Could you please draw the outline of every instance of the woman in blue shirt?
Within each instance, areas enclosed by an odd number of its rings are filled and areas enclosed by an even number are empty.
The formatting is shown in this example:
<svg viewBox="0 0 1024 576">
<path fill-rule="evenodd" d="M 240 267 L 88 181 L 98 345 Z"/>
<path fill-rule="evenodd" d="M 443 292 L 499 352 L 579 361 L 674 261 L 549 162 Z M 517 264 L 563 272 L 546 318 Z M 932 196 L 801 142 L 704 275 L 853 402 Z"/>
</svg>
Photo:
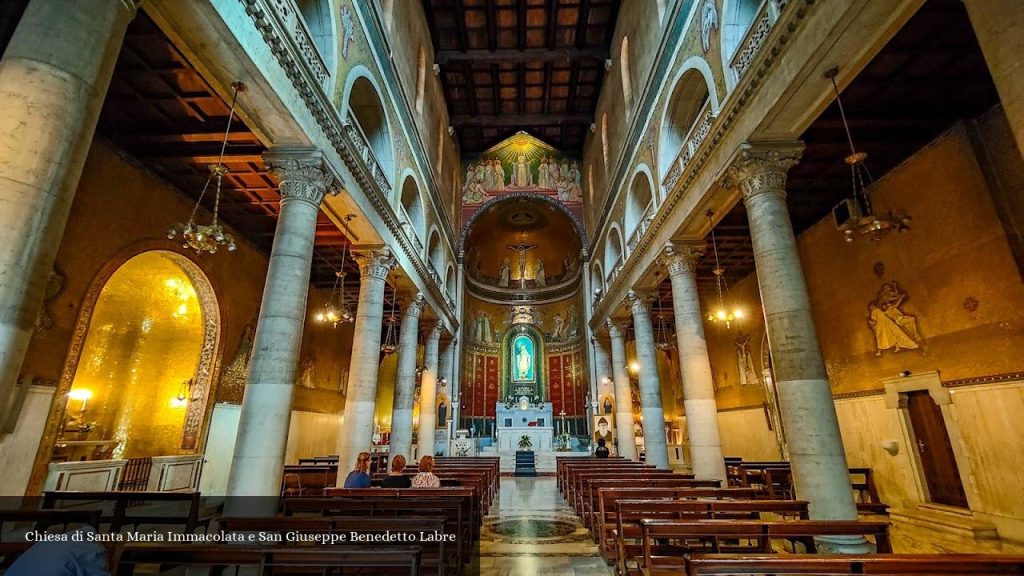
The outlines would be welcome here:
<svg viewBox="0 0 1024 576">
<path fill-rule="evenodd" d="M 344 481 L 343 488 L 371 488 L 371 479 L 368 473 L 370 462 L 370 452 L 362 452 L 358 455 L 355 467 L 347 476 Z"/>
</svg>

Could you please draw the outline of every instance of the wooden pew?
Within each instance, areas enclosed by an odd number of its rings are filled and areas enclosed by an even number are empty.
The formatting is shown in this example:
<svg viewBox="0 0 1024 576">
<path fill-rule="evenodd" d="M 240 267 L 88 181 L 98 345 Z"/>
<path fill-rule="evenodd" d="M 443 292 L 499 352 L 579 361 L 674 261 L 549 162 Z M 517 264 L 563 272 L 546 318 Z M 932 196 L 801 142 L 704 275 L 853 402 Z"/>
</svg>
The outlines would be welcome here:
<svg viewBox="0 0 1024 576">
<path fill-rule="evenodd" d="M 889 523 L 870 521 L 816 521 L 812 520 L 756 521 L 714 520 L 690 521 L 653 520 L 644 519 L 639 522 L 642 528 L 643 562 L 641 566 L 643 573 L 648 576 L 677 574 L 685 567 L 685 555 L 698 552 L 709 553 L 773 553 L 771 541 L 776 539 L 803 544 L 808 553 L 816 553 L 814 538 L 825 536 L 858 536 L 873 537 L 879 553 L 888 553 L 892 551 L 888 533 Z"/>
<path fill-rule="evenodd" d="M 556 484 L 560 493 L 564 495 L 564 482 L 567 470 L 573 467 L 582 467 L 586 466 L 603 467 L 606 469 L 626 465 L 639 465 L 644 466 L 643 463 L 636 462 L 619 457 L 607 458 L 585 457 L 560 457 L 556 456 Z"/>
<path fill-rule="evenodd" d="M 286 496 L 315 496 L 323 494 L 324 489 L 337 483 L 338 477 L 338 464 L 301 464 L 299 465 L 286 465 L 283 469 L 281 495 Z"/>
<path fill-rule="evenodd" d="M 652 471 L 657 470 L 656 466 L 629 461 L 624 461 L 611 466 L 597 462 L 571 463 L 564 465 L 560 479 L 561 483 L 560 488 L 560 493 L 567 501 L 571 501 L 572 497 L 571 490 L 576 477 L 580 474 L 592 472 L 620 473 L 634 471 Z"/>
<path fill-rule="evenodd" d="M 976 554 L 908 554 L 836 555 L 767 555 L 695 554 L 688 556 L 686 563 L 686 574 L 690 576 L 802 574 L 832 575 L 867 574 L 894 576 L 908 575 L 1024 575 L 1024 556 Z"/>
<path fill-rule="evenodd" d="M 723 500 L 719 499 L 657 500 L 620 499 L 615 502 L 615 522 L 612 529 L 602 531 L 602 555 L 616 565 L 619 573 L 625 573 L 630 565 L 638 564 L 643 551 L 642 542 L 643 534 L 641 520 L 667 520 L 694 521 L 706 519 L 731 520 L 772 520 L 778 518 L 762 518 L 762 514 L 769 514 L 784 519 L 809 520 L 808 502 L 791 500 Z"/>
<path fill-rule="evenodd" d="M 275 567 L 286 567 L 291 572 L 302 570 L 308 573 L 312 569 L 318 569 L 313 573 L 360 572 L 383 576 L 402 575 L 419 576 L 420 552 L 419 547 L 319 546 L 312 547 L 272 546 L 136 544 L 127 544 L 121 552 L 116 576 L 132 575 L 137 565 L 157 565 L 159 572 L 179 566 L 207 568 L 210 573 L 229 573 L 225 569 L 231 567 L 255 567 L 264 574 L 275 573 L 270 570 Z"/>
<path fill-rule="evenodd" d="M 418 539 L 421 532 L 445 534 L 445 518 L 428 516 L 393 518 L 367 517 L 308 517 L 280 516 L 263 518 L 219 518 L 217 522 L 222 534 L 241 533 L 256 533 L 277 537 L 282 545 L 301 546 L 311 545 L 322 546 L 336 546 L 340 544 L 328 544 L 312 541 L 303 542 L 296 539 L 294 535 L 319 535 L 334 534 L 344 537 L 350 532 L 380 535 L 389 533 L 403 535 L 403 539 L 395 542 L 375 542 L 361 544 L 381 548 L 418 546 L 421 551 L 420 566 L 421 572 L 441 576 L 458 573 L 460 559 L 443 539 L 431 542 Z M 355 545 L 360 543 L 347 542 L 342 545 Z"/>
<path fill-rule="evenodd" d="M 599 506 L 597 502 L 600 488 L 659 488 L 720 489 L 718 480 L 698 480 L 679 476 L 681 477 L 639 477 L 631 479 L 614 478 L 610 479 L 592 479 L 587 482 L 581 505 L 580 515 L 586 527 L 591 528 L 598 519 L 596 518 L 599 513 Z"/>
<path fill-rule="evenodd" d="M 583 489 L 585 480 L 598 478 L 607 479 L 672 478 L 692 478 L 692 475 L 677 474 L 669 470 L 657 469 L 637 469 L 627 470 L 604 470 L 578 469 L 569 471 L 566 499 L 569 504 L 579 512 L 584 498 Z"/>
<path fill-rule="evenodd" d="M 630 499 L 643 500 L 662 500 L 666 501 L 686 499 L 723 499 L 728 498 L 748 500 L 753 499 L 756 493 L 756 489 L 748 488 L 656 488 L 651 487 L 631 488 L 599 488 L 596 504 L 598 508 L 597 515 L 593 518 L 591 531 L 597 543 L 603 538 L 614 538 L 614 534 L 617 524 L 617 501 Z"/>
<path fill-rule="evenodd" d="M 794 498 L 794 492 L 791 467 L 789 462 L 741 462 L 727 463 L 727 475 L 731 485 L 756 487 L 760 489 L 764 497 L 771 499 Z M 849 468 L 851 487 L 854 493 L 857 508 L 860 513 L 886 515 L 889 507 L 880 500 L 871 469 L 862 467 Z"/>
<path fill-rule="evenodd" d="M 207 528 L 216 514 L 200 514 L 203 503 L 198 491 L 168 492 L 45 491 L 42 504 L 42 509 L 59 509 L 71 504 L 77 509 L 97 509 L 101 511 L 101 523 L 110 525 L 110 532 L 120 532 L 124 526 L 131 526 L 137 529 L 141 525 L 184 526 L 184 533 L 193 533 L 200 526 Z M 159 509 L 153 505 L 166 507 Z"/>
</svg>

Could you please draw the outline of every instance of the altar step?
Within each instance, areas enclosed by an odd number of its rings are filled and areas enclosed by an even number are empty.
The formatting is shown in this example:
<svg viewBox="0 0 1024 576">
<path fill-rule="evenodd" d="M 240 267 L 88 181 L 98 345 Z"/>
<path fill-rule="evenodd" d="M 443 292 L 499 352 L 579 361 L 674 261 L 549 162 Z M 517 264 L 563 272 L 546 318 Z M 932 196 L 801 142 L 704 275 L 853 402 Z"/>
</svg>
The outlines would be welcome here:
<svg viewBox="0 0 1024 576">
<path fill-rule="evenodd" d="M 556 457 L 571 456 L 589 456 L 589 452 L 534 451 L 534 469 L 538 475 L 549 475 L 555 473 L 556 465 Z M 500 470 L 503 475 L 513 475 L 516 471 L 516 451 L 510 451 L 498 450 L 493 447 L 484 447 L 478 452 L 482 456 L 496 456 L 500 457 Z"/>
<path fill-rule="evenodd" d="M 517 451 L 515 454 L 515 476 L 520 477 L 533 477 L 537 476 L 537 471 L 535 465 L 535 456 L 533 451 Z"/>
</svg>

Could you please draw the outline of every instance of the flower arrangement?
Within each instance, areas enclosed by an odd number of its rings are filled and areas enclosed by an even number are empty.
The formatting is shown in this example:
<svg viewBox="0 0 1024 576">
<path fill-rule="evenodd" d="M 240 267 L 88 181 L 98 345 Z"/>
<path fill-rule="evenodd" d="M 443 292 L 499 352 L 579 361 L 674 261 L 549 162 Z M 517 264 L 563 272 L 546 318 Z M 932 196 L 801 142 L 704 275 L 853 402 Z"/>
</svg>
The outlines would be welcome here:
<svg viewBox="0 0 1024 576">
<path fill-rule="evenodd" d="M 519 449 L 523 451 L 530 451 L 532 448 L 532 442 L 528 435 L 523 434 L 518 443 Z"/>
</svg>

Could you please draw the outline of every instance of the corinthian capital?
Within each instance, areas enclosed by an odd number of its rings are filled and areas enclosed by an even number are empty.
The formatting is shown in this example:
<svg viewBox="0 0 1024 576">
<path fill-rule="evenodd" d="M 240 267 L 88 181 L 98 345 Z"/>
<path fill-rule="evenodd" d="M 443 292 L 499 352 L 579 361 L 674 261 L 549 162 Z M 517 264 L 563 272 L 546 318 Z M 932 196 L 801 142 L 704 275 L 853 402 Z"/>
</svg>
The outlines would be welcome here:
<svg viewBox="0 0 1024 576">
<path fill-rule="evenodd" d="M 442 322 L 436 321 L 433 326 L 427 333 L 426 338 L 428 340 L 439 341 L 446 330 Z"/>
<path fill-rule="evenodd" d="M 673 243 L 666 245 L 660 258 L 661 263 L 666 267 L 670 276 L 684 275 L 691 276 L 695 274 L 697 265 L 704 254 L 706 246 L 704 242 L 696 243 Z"/>
<path fill-rule="evenodd" d="M 649 315 L 650 311 L 651 297 L 647 294 L 640 292 L 630 290 L 627 295 L 630 310 L 634 316 L 644 316 Z"/>
<path fill-rule="evenodd" d="M 264 154 L 264 161 L 280 183 L 279 188 L 282 200 L 295 199 L 305 201 L 319 206 L 326 194 L 336 194 L 340 187 L 340 183 L 331 169 L 324 160 L 322 153 L 315 149 L 305 148 L 294 148 L 292 149 L 273 149 Z"/>
<path fill-rule="evenodd" d="M 738 184 L 745 200 L 763 194 L 772 194 L 785 197 L 786 176 L 789 169 L 799 161 L 805 144 L 798 141 L 781 142 L 744 143 L 740 148 L 727 178 Z"/>
<path fill-rule="evenodd" d="M 363 251 L 353 250 L 353 257 L 359 266 L 361 274 L 364 278 L 371 277 L 379 279 L 385 279 L 390 271 L 396 266 L 397 262 L 388 249 L 384 249 Z"/>
<path fill-rule="evenodd" d="M 613 339 L 620 339 L 624 337 L 625 333 L 625 328 L 624 324 L 616 321 L 612 319 L 606 319 L 606 325 L 609 335 Z"/>
<path fill-rule="evenodd" d="M 405 318 L 419 318 L 425 306 L 425 299 L 422 293 L 417 293 L 411 301 L 405 306 L 404 315 Z"/>
</svg>

